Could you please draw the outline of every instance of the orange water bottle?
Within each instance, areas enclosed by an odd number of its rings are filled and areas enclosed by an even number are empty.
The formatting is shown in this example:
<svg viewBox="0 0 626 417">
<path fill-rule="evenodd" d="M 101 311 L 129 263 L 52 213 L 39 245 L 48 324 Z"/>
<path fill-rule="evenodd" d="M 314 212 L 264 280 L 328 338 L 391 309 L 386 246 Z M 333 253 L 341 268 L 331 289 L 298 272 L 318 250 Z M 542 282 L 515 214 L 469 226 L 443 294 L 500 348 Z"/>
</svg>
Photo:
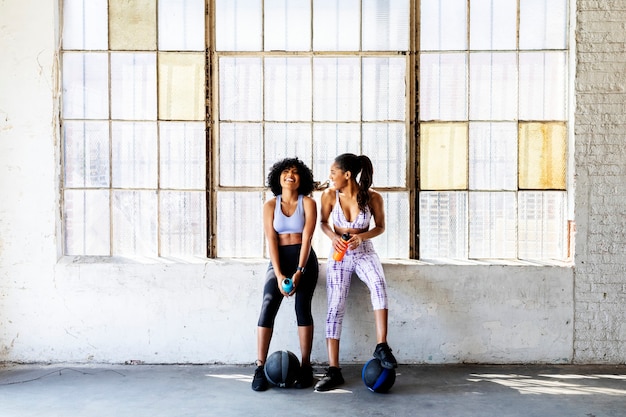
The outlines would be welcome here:
<svg viewBox="0 0 626 417">
<path fill-rule="evenodd" d="M 333 259 L 338 262 L 342 260 L 347 250 L 348 246 L 347 246 L 340 252 L 335 251 L 333 255 Z M 341 235 L 341 237 L 342 241 L 346 242 L 350 239 L 350 235 L 347 233 L 345 233 Z"/>
</svg>

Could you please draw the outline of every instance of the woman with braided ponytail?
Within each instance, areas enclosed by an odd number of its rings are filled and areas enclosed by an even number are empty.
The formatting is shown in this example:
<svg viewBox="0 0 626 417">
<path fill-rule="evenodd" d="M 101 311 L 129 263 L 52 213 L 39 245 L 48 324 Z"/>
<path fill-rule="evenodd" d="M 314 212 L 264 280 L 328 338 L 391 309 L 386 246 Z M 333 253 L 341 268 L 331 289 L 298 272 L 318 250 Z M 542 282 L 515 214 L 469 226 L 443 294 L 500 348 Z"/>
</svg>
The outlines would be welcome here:
<svg viewBox="0 0 626 417">
<path fill-rule="evenodd" d="M 373 166 L 368 156 L 346 153 L 335 158 L 330 170 L 330 179 L 332 186 L 324 191 L 321 198 L 321 231 L 332 240 L 332 251 L 341 252 L 347 250 L 342 260 L 338 261 L 329 256 L 327 264 L 327 296 L 328 308 L 326 320 L 326 336 L 329 361 L 329 368 L 325 375 L 315 386 L 316 391 L 328 391 L 344 383 L 339 364 L 339 343 L 352 274 L 355 273 L 368 287 L 375 317 L 377 342 L 374 352 L 374 357 L 380 360 L 383 367 L 391 369 L 397 367 L 397 362 L 387 343 L 387 333 L 388 311 L 386 282 L 382 265 L 370 239 L 382 234 L 385 229 L 385 216 L 382 196 L 371 188 L 373 177 Z M 340 237 L 345 234 L 349 234 L 349 240 L 345 241 Z"/>
</svg>

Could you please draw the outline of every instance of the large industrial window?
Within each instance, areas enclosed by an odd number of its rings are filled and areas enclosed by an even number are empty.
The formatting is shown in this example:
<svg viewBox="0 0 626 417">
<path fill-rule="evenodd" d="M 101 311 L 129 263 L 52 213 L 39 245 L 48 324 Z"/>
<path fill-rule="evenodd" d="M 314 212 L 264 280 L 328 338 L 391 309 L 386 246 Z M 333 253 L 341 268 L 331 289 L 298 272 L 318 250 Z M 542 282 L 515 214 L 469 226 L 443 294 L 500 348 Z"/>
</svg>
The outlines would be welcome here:
<svg viewBox="0 0 626 417">
<path fill-rule="evenodd" d="M 206 98 L 205 1 L 158 0 L 110 0 L 63 0 L 62 63 L 63 208 L 66 255 L 171 256 L 207 256 L 207 201 L 206 194 L 207 144 Z"/>
<path fill-rule="evenodd" d="M 564 260 L 568 255 L 567 186 L 568 110 L 568 0 L 422 0 L 420 13 L 419 120 L 419 245 L 421 258 Z"/>
<path fill-rule="evenodd" d="M 298 156 L 312 168 L 316 179 L 324 183 L 334 156 L 344 152 L 369 155 L 374 164 L 374 187 L 384 195 L 388 231 L 376 240 L 377 249 L 383 258 L 416 259 L 567 259 L 568 180 L 568 42 L 567 0 L 391 0 L 136 0 L 64 0 L 62 17 L 62 101 L 64 250 L 66 255 L 152 257 L 265 257 L 261 204 L 270 196 L 264 186 L 268 168 L 281 157 Z M 313 245 L 322 258 L 328 251 L 328 240 L 317 232 Z"/>
</svg>

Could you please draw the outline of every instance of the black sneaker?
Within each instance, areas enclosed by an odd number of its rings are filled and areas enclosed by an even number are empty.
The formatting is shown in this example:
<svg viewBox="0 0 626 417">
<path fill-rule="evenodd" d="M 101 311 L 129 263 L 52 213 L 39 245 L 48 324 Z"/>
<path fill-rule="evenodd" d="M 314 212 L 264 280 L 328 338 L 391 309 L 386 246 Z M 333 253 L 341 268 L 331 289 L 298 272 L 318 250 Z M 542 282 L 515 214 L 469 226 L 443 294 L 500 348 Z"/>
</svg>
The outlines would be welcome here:
<svg viewBox="0 0 626 417">
<path fill-rule="evenodd" d="M 397 362 L 390 348 L 387 343 L 379 343 L 376 347 L 373 355 L 376 359 L 380 360 L 381 364 L 384 368 L 389 369 L 397 368 Z"/>
<path fill-rule="evenodd" d="M 267 390 L 268 386 L 268 382 L 267 378 L 265 374 L 264 367 L 261 365 L 256 368 L 252 382 L 252 390 L 257 391 L 263 391 Z"/>
<path fill-rule="evenodd" d="M 326 373 L 322 379 L 315 385 L 315 391 L 327 391 L 331 390 L 344 383 L 344 379 L 341 373 L 341 369 L 337 367 L 329 367 Z"/>
<path fill-rule="evenodd" d="M 298 376 L 296 381 L 294 385 L 295 388 L 302 389 L 311 387 L 313 384 L 313 368 L 309 365 L 305 365 L 300 368 Z"/>
</svg>

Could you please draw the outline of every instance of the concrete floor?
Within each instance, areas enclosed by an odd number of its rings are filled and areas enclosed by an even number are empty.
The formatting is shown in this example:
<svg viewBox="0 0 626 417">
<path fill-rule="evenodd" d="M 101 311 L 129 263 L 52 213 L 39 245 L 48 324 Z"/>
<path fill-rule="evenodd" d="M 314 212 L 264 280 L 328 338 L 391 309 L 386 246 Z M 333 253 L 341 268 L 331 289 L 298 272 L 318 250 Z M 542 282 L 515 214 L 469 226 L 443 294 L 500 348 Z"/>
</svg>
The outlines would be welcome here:
<svg viewBox="0 0 626 417">
<path fill-rule="evenodd" d="M 445 366 L 399 365 L 395 384 L 387 394 L 371 393 L 360 379 L 361 365 L 344 366 L 343 371 L 346 382 L 340 389 L 324 393 L 314 392 L 312 388 L 304 390 L 272 388 L 264 392 L 255 392 L 250 389 L 253 366 L 199 365 L 125 365 L 121 366 L 39 365 L 6 365 L 0 368 L 0 417 L 43 416 L 83 417 L 162 416 L 271 416 L 445 416 L 498 416 L 552 416 L 585 417 L 626 416 L 626 366 L 554 366 L 546 365 L 524 366 L 494 366 L 472 365 Z M 316 375 L 320 377 L 324 367 L 315 366 Z"/>
</svg>

